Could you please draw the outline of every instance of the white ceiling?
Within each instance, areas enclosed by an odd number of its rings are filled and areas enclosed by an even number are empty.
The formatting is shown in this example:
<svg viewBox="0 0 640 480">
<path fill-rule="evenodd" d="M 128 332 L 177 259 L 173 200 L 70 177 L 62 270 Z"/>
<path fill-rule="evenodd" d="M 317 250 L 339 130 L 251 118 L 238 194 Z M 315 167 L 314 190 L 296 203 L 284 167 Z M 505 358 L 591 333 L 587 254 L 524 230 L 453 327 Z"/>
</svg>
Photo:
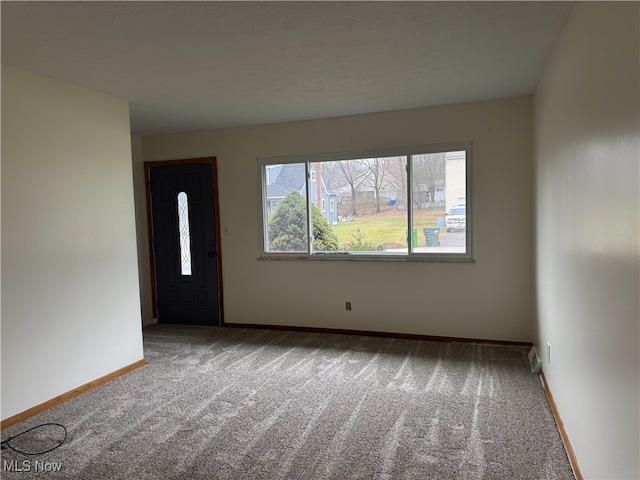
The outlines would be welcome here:
<svg viewBox="0 0 640 480">
<path fill-rule="evenodd" d="M 567 18 L 572 4 L 555 2 L 111 2 L 1 2 L 2 63 L 19 67 L 130 101 L 133 133 L 150 134 L 309 119 L 527 95 L 533 92 Z"/>
</svg>

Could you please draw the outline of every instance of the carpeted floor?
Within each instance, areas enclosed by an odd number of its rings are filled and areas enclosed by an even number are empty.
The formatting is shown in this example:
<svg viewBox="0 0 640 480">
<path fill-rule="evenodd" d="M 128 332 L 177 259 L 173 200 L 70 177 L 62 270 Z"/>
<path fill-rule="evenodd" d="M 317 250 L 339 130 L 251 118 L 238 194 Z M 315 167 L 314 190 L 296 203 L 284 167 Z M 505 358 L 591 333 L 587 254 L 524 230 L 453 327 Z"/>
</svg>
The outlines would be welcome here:
<svg viewBox="0 0 640 480">
<path fill-rule="evenodd" d="M 262 330 L 155 325 L 144 329 L 146 366 L 2 432 L 2 439 L 44 422 L 57 422 L 66 426 L 69 436 L 63 446 L 45 455 L 26 456 L 7 450 L 2 450 L 2 478 L 91 479 L 431 479 L 569 479 L 573 476 L 539 379 L 527 369 L 526 349 L 494 346 L 343 335 Z M 42 450 L 54 444 L 63 435 L 59 427 L 47 426 L 11 441 L 14 448 Z"/>
</svg>

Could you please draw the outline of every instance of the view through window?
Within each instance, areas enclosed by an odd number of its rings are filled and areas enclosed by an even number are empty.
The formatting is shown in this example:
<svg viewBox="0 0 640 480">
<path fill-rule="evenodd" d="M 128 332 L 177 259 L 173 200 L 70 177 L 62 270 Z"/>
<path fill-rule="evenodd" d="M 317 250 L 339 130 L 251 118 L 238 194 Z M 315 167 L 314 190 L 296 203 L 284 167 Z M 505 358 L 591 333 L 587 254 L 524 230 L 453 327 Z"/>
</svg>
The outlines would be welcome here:
<svg viewBox="0 0 640 480">
<path fill-rule="evenodd" d="M 274 159 L 260 160 L 263 206 L 263 256 L 348 255 L 370 258 L 414 257 L 423 259 L 448 257 L 452 260 L 470 258 L 469 175 L 470 145 L 458 145 L 446 147 L 415 147 L 390 153 L 386 151 L 350 158 Z"/>
</svg>

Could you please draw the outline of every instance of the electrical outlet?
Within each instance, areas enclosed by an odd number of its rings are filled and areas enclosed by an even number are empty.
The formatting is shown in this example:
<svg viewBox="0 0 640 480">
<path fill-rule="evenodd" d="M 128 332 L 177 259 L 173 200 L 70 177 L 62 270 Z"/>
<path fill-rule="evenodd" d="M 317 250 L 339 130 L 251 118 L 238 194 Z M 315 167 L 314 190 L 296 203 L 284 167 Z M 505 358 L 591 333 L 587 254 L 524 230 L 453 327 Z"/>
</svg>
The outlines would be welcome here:
<svg viewBox="0 0 640 480">
<path fill-rule="evenodd" d="M 226 225 L 223 227 L 223 231 L 225 236 L 230 234 L 230 230 L 228 225 Z"/>
<path fill-rule="evenodd" d="M 351 302 L 347 301 L 346 304 L 346 309 L 347 311 L 351 311 L 352 310 L 351 306 Z"/>
<path fill-rule="evenodd" d="M 550 365 L 551 362 L 551 343 L 549 342 L 547 342 L 547 360 Z"/>
</svg>

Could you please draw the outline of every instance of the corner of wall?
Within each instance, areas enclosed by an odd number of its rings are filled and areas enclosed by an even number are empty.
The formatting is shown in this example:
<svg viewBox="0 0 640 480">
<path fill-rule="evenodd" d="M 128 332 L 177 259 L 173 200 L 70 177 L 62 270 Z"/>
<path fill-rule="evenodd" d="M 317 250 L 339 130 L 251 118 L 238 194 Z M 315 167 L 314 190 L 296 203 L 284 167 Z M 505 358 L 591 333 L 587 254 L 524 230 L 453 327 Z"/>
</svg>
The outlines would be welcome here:
<svg viewBox="0 0 640 480">
<path fill-rule="evenodd" d="M 144 147 L 141 135 L 132 135 L 132 158 L 133 186 L 135 202 L 135 214 L 138 260 L 140 296 L 142 320 L 143 326 L 155 323 L 153 316 L 152 301 L 152 289 L 150 277 L 150 267 L 148 221 L 146 206 L 146 190 L 144 166 Z"/>
</svg>

